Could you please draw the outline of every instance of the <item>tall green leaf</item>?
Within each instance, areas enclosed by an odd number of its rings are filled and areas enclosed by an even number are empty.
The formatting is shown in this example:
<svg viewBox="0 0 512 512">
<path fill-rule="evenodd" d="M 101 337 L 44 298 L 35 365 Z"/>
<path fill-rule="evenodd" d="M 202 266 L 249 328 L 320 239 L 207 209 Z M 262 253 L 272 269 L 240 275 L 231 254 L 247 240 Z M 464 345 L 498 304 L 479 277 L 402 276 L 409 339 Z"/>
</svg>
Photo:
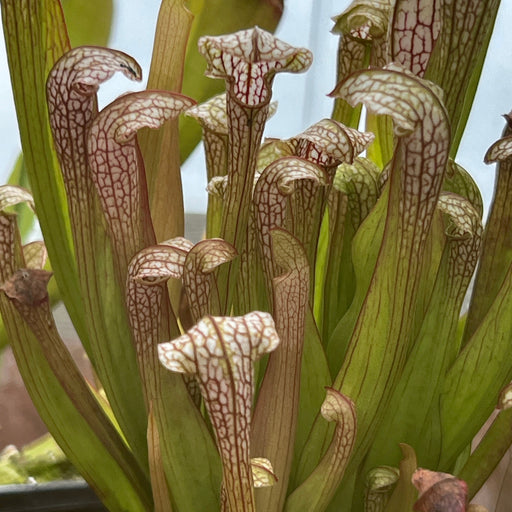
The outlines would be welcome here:
<svg viewBox="0 0 512 512">
<path fill-rule="evenodd" d="M 453 158 L 456 153 L 466 125 L 475 95 L 484 61 L 500 3 L 500 0 L 446 0 L 441 3 L 441 15 L 442 23 L 440 32 L 425 73 L 425 78 L 433 81 L 443 89 L 445 96 L 444 100 L 452 127 L 452 141 L 450 154 Z"/>
<path fill-rule="evenodd" d="M 82 297 L 75 292 L 79 287 L 63 183 L 51 137 L 46 104 L 46 79 L 51 68 L 69 47 L 69 43 L 62 11 L 59 0 L 1 0 L 3 26 L 12 85 L 25 164 L 41 227 L 63 301 L 82 340 L 87 341 L 87 332 Z"/>
<path fill-rule="evenodd" d="M 442 182 L 449 149 L 449 128 L 445 110 L 437 97 L 428 84 L 402 70 L 394 68 L 387 70 L 372 70 L 355 74 L 337 87 L 336 93 L 344 96 L 352 103 L 362 102 L 375 113 L 393 115 L 396 135 L 401 139 L 394 154 L 389 180 L 389 199 L 382 243 L 370 284 L 356 322 L 342 367 L 333 384 L 356 403 L 358 419 L 358 436 L 354 453 L 350 466 L 351 471 L 358 466 L 371 443 L 390 397 L 392 390 L 403 367 L 410 340 L 414 306 L 418 285 L 418 272 Z M 308 442 L 322 445 L 326 434 L 321 432 L 319 421 Z M 331 506 L 340 505 L 335 498 Z M 420 147 L 422 158 L 416 158 Z"/>
<path fill-rule="evenodd" d="M 383 464 L 398 465 L 398 449 L 399 442 L 405 442 L 414 448 L 422 467 L 436 467 L 439 460 L 441 447 L 441 424 L 439 412 L 440 393 L 447 368 L 452 364 L 459 350 L 456 334 L 461 306 L 478 259 L 482 228 L 478 214 L 468 201 L 452 193 L 442 193 L 439 202 L 439 208 L 446 216 L 446 241 L 435 283 L 419 334 L 410 353 L 402 375 L 393 392 L 389 407 L 365 463 L 366 469 Z"/>
<path fill-rule="evenodd" d="M 54 325 L 45 320 L 36 331 L 32 331 L 3 292 L 0 296 L 0 310 L 9 335 L 18 366 L 30 395 L 47 426 L 67 455 L 112 511 L 134 510 L 142 512 L 151 507 L 151 498 L 146 485 L 123 442 L 108 420 L 96 411 L 87 413 L 88 404 L 94 406 L 94 398 L 82 401 L 83 393 L 90 393 L 83 380 L 70 380 L 65 377 L 73 368 L 69 355 L 57 339 Z M 17 269 L 24 266 L 18 234 L 13 216 L 0 213 L 0 280 L 5 283 Z M 24 297 L 37 308 L 41 300 L 41 290 L 45 295 L 44 288 L 37 287 L 37 280 L 32 280 L 33 290 L 26 292 Z M 56 365 L 61 367 L 60 375 L 54 372 Z M 106 437 L 101 438 L 97 435 L 101 430 Z M 112 492 L 112 484 L 119 492 Z M 52 335 L 53 341 L 48 338 L 41 339 Z"/>
<path fill-rule="evenodd" d="M 97 105 L 96 92 L 99 85 L 118 71 L 122 71 L 127 77 L 134 78 L 140 77 L 140 69 L 135 61 L 124 53 L 97 47 L 79 47 L 65 54 L 52 69 L 48 79 L 47 94 L 51 128 L 60 163 L 67 195 L 80 283 L 75 293 L 84 299 L 84 310 L 88 319 L 89 342 L 84 345 L 96 370 L 123 431 L 142 466 L 147 468 L 146 419 L 140 381 L 124 303 L 124 286 L 127 262 L 122 263 L 105 227 L 99 199 L 94 185 L 89 158 L 94 162 L 95 153 L 87 148 L 87 132 L 97 117 Z"/>
<path fill-rule="evenodd" d="M 151 210 L 156 236 L 158 241 L 184 235 L 184 217 L 182 187 L 181 183 L 179 145 L 180 139 L 178 128 L 179 122 L 177 118 L 167 123 L 162 129 L 155 132 L 148 129 L 142 130 L 138 137 L 145 164 Z M 161 5 L 156 30 L 151 66 L 147 84 L 148 89 L 158 89 L 176 92 L 181 92 L 186 48 L 193 19 L 193 15 L 186 9 L 184 0 L 164 0 Z"/>
<path fill-rule="evenodd" d="M 74 47 L 88 45 L 107 46 L 109 40 L 114 11 L 113 0 L 62 0 L 62 5 L 70 40 L 71 46 Z"/>
<path fill-rule="evenodd" d="M 484 240 L 480 262 L 473 289 L 472 297 L 464 334 L 464 344 L 471 337 L 489 309 L 503 283 L 507 272 L 512 262 L 512 252 L 509 227 L 512 220 L 512 203 L 511 199 L 512 191 L 512 152 L 510 148 L 512 133 L 511 127 L 507 124 L 503 133 L 503 137 L 490 147 L 485 157 L 486 163 L 497 162 L 497 172 L 493 198 L 484 235 Z"/>
</svg>

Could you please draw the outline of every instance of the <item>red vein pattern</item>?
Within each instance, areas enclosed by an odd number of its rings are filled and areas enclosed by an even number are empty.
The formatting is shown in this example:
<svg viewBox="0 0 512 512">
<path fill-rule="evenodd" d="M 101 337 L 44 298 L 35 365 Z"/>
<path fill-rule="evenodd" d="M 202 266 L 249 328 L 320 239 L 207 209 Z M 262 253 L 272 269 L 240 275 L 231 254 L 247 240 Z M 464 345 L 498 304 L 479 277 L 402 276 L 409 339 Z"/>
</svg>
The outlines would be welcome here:
<svg viewBox="0 0 512 512">
<path fill-rule="evenodd" d="M 466 104 L 464 98 L 476 66 L 479 62 L 478 55 L 481 50 L 487 44 L 500 2 L 496 0 L 443 0 L 441 4 L 442 14 L 442 27 L 436 46 L 435 58 L 428 68 L 426 77 L 440 85 L 445 92 L 445 105 L 450 117 L 454 134 Z"/>
<path fill-rule="evenodd" d="M 268 459 L 260 457 L 255 457 L 251 459 L 251 466 L 252 470 L 254 487 L 259 488 L 266 487 L 274 485 L 277 480 L 270 462 Z"/>
<path fill-rule="evenodd" d="M 240 317 L 205 317 L 185 334 L 174 340 L 159 345 L 159 355 L 161 363 L 168 369 L 175 372 L 196 375 L 215 434 L 223 465 L 223 511 L 233 510 L 251 512 L 255 510 L 252 473 L 250 458 L 250 435 L 253 394 L 254 361 L 277 347 L 279 340 L 271 315 L 263 312 L 253 312 Z"/>
<path fill-rule="evenodd" d="M 271 460 L 278 480 L 271 488 L 257 495 L 258 508 L 262 510 L 280 512 L 283 508 L 287 490 L 293 454 L 299 401 L 302 356 L 306 313 L 309 295 L 309 267 L 306 255 L 300 241 L 286 230 L 275 228 L 271 232 L 273 258 L 278 268 L 284 271 L 273 279 L 273 315 L 281 344 L 269 357 L 267 366 L 255 409 L 252 432 L 253 454 L 263 454 Z"/>
<path fill-rule="evenodd" d="M 297 148 L 296 152 L 297 156 L 307 159 L 318 165 L 328 168 L 337 167 L 341 162 L 352 163 L 355 157 L 365 150 L 374 139 L 374 135 L 369 132 L 363 132 L 343 125 L 343 124 L 331 119 L 323 119 L 310 127 L 300 134 L 291 139 L 297 141 Z"/>
<path fill-rule="evenodd" d="M 188 252 L 184 265 L 183 276 L 183 282 L 191 312 L 193 321 L 196 322 L 206 315 L 216 315 L 220 314 L 220 300 L 216 277 L 212 272 L 220 265 L 230 261 L 238 255 L 233 246 L 221 239 L 207 239 L 199 242 Z"/>
<path fill-rule="evenodd" d="M 136 283 L 152 286 L 163 282 L 170 278 L 178 279 L 183 282 L 194 322 L 208 314 L 215 314 L 219 307 L 219 300 L 216 280 L 212 272 L 218 266 L 233 259 L 236 255 L 234 248 L 222 239 L 206 239 L 195 244 L 181 237 L 177 237 L 161 244 L 144 249 L 130 262 L 129 273 L 130 279 Z M 146 314 L 141 308 L 141 304 L 130 300 L 141 315 L 151 318 L 158 310 L 147 308 Z M 157 293 L 157 288 L 153 289 L 149 288 L 146 293 L 151 294 Z"/>
<path fill-rule="evenodd" d="M 16 270 L 17 263 L 22 265 L 22 261 L 16 261 L 15 246 L 21 244 L 16 222 L 16 216 L 13 214 L 9 214 L 0 209 L 0 284 L 9 279 Z"/>
<path fill-rule="evenodd" d="M 417 271 L 436 206 L 446 167 L 450 142 L 449 122 L 446 111 L 428 82 L 415 77 L 410 73 L 393 67 L 392 69 L 363 71 L 353 75 L 335 89 L 335 93 L 345 97 L 350 104 L 361 102 L 373 113 L 390 115 L 393 119 L 395 132 L 399 140 L 392 163 L 390 179 L 390 196 L 383 243 L 368 292 L 367 299 L 357 320 L 343 365 L 335 380 L 334 388 L 342 388 L 358 405 L 359 436 L 358 440 L 359 454 L 363 453 L 372 435 L 375 416 L 386 402 L 390 388 L 389 384 L 403 365 L 412 319 L 412 306 L 417 289 L 416 281 L 410 279 Z M 379 310 L 370 304 L 380 304 L 383 308 L 385 299 L 389 316 L 377 314 Z M 370 369 L 362 374 L 360 364 Z M 365 407 L 359 405 L 364 401 Z"/>
<path fill-rule="evenodd" d="M 170 278 L 181 279 L 186 255 L 191 248 L 193 244 L 184 238 L 178 237 L 158 245 L 145 248 L 134 256 L 128 267 L 128 275 L 126 287 L 126 302 L 129 320 L 134 339 L 143 384 L 145 389 L 146 403 L 148 408 L 158 386 L 155 368 L 158 364 L 157 344 L 167 337 L 178 335 L 179 331 L 174 314 L 170 306 L 166 282 Z"/>
<path fill-rule="evenodd" d="M 34 241 L 23 246 L 23 255 L 25 262 L 26 268 L 33 269 L 43 269 L 47 261 L 48 255 L 44 242 L 40 241 Z"/>
<path fill-rule="evenodd" d="M 227 194 L 223 214 L 221 237 L 233 244 L 239 253 L 243 251 L 246 235 L 257 155 L 263 132 L 263 128 L 269 112 L 269 104 L 271 97 L 271 88 L 275 74 L 282 71 L 297 72 L 305 71 L 312 62 L 311 52 L 302 48 L 295 48 L 277 39 L 273 35 L 257 28 L 225 36 L 215 37 L 202 37 L 199 41 L 199 51 L 205 56 L 208 65 L 206 75 L 215 78 L 222 78 L 226 80 L 227 94 L 227 108 L 229 136 L 228 177 Z"/>
<path fill-rule="evenodd" d="M 290 495 L 286 503 L 285 512 L 319 512 L 326 509 L 341 482 L 356 440 L 357 422 L 354 402 L 334 388 L 326 387 L 326 397 L 321 407 L 321 414 L 324 419 L 330 422 L 336 422 L 334 434 L 330 444 L 320 462 L 313 472 L 300 487 Z"/>
<path fill-rule="evenodd" d="M 315 268 L 318 239 L 323 216 L 337 166 L 344 162 L 352 163 L 355 157 L 367 148 L 374 138 L 372 133 L 359 131 L 345 126 L 337 121 L 329 119 L 323 119 L 290 140 L 295 143 L 295 154 L 299 157 L 310 161 L 324 169 L 328 178 L 327 187 L 320 188 L 320 184 L 310 181 L 302 181 L 297 184 L 297 190 L 294 196 L 295 229 L 294 233 L 302 242 L 306 248 L 309 263 L 311 268 Z"/>
<path fill-rule="evenodd" d="M 207 75 L 213 78 L 226 78 L 228 87 L 228 98 L 232 96 L 239 102 L 248 106 L 257 106 L 270 101 L 272 81 L 275 73 L 284 71 L 293 72 L 305 71 L 311 63 L 312 55 L 309 50 L 302 48 L 296 48 L 278 39 L 270 33 L 256 27 L 249 30 L 240 31 L 236 33 L 217 37 L 207 36 L 199 39 L 199 51 L 204 55 L 208 62 Z"/>
<path fill-rule="evenodd" d="M 207 101 L 190 108 L 187 110 L 186 115 L 192 117 L 198 121 L 204 130 L 216 133 L 220 135 L 228 135 L 228 124 L 226 108 L 226 93 L 222 93 L 211 98 Z"/>
<path fill-rule="evenodd" d="M 47 80 L 47 97 L 51 128 L 64 179 L 72 223 L 80 224 L 80 220 L 84 218 L 83 204 L 88 204 L 88 193 L 92 186 L 88 172 L 85 137 L 87 127 L 97 113 L 96 93 L 100 84 L 119 71 L 132 80 L 141 80 L 141 71 L 139 65 L 130 57 L 122 52 L 96 47 L 80 47 L 70 51 L 61 58 L 52 69 Z"/>
<path fill-rule="evenodd" d="M 93 122 L 88 132 L 88 155 L 93 178 L 119 259 L 121 277 L 126 270 L 129 261 L 137 251 L 156 242 L 154 231 L 150 215 L 144 168 L 139 148 L 135 137 L 137 131 L 143 127 L 158 128 L 167 120 L 176 117 L 187 108 L 193 105 L 194 101 L 180 94 L 161 91 L 142 91 L 121 96 L 102 111 Z"/>
<path fill-rule="evenodd" d="M 142 374 L 148 379 L 152 379 L 150 367 L 153 360 L 156 343 L 162 341 L 162 336 L 178 335 L 177 326 L 173 325 L 173 330 L 161 323 L 160 314 L 167 298 L 166 281 L 170 278 L 178 279 L 183 282 L 194 321 L 216 309 L 210 303 L 218 304 L 218 295 L 215 277 L 210 273 L 219 265 L 235 256 L 231 246 L 222 240 L 204 240 L 195 245 L 183 237 L 177 237 L 161 244 L 149 247 L 139 252 L 131 261 L 128 269 L 127 304 L 131 326 L 133 331 Z M 187 380 L 187 385 L 191 391 L 193 387 Z M 163 320 L 169 322 L 168 318 L 164 315 Z"/>
<path fill-rule="evenodd" d="M 47 83 L 47 96 L 51 127 L 63 177 L 69 209 L 80 287 L 88 320 L 87 333 L 80 334 L 122 428 L 134 450 L 138 451 L 141 457 L 146 458 L 146 442 L 141 430 L 133 418 L 143 410 L 143 398 L 138 385 L 138 375 L 133 378 L 129 387 L 134 394 L 126 401 L 126 386 L 121 377 L 137 371 L 134 355 L 126 345 L 130 338 L 127 320 L 124 315 L 112 314 L 111 302 L 122 305 L 126 274 L 116 264 L 116 260 L 109 234 L 104 227 L 102 209 L 90 171 L 87 153 L 87 130 L 97 114 L 96 92 L 100 83 L 108 79 L 117 71 L 124 73 L 128 78 L 141 80 L 141 70 L 137 63 L 130 57 L 121 52 L 95 47 L 82 47 L 71 50 L 60 59 L 50 73 Z M 112 368 L 114 364 L 123 368 L 119 374 L 113 374 Z M 108 349 L 104 342 L 109 339 Z M 109 325 L 116 325 L 113 331 Z"/>
<path fill-rule="evenodd" d="M 201 124 L 202 130 L 208 184 L 214 177 L 225 176 L 228 171 L 228 124 L 226 108 L 226 93 L 211 98 L 206 102 L 198 105 L 187 110 L 186 115 L 194 118 Z M 221 228 L 223 202 L 221 198 L 213 194 L 208 197 L 206 231 L 206 238 L 219 237 Z"/>
<path fill-rule="evenodd" d="M 420 227 L 427 227 L 436 205 L 446 165 L 450 139 L 449 125 L 446 111 L 428 83 L 413 78 L 398 67 L 390 67 L 385 70 L 373 70 L 355 74 L 334 91 L 333 95 L 341 94 L 348 96 L 352 103 L 364 102 L 368 109 L 377 114 L 387 114 L 393 116 L 396 135 L 403 138 L 404 156 L 403 170 L 401 177 L 403 194 L 400 200 L 400 212 L 405 228 L 420 236 L 414 245 L 421 244 L 426 236 L 427 229 L 416 229 Z M 393 80 L 393 88 L 389 86 L 389 80 Z"/>
<path fill-rule="evenodd" d="M 26 202 L 33 211 L 34 205 L 32 194 L 27 190 L 23 188 L 18 186 L 6 185 L 2 185 L 0 188 L 0 210 L 16 205 L 22 202 Z"/>
<path fill-rule="evenodd" d="M 442 192 L 439 197 L 438 206 L 439 209 L 450 216 L 450 221 L 446 233 L 453 238 L 462 239 L 475 236 L 480 236 L 482 233 L 482 223 L 478 212 L 469 200 L 457 194 L 450 192 Z"/>
<path fill-rule="evenodd" d="M 441 29 L 441 0 L 398 0 L 395 7 L 391 36 L 391 48 L 392 60 L 400 64 L 419 77 L 423 77 L 436 41 Z"/>
<path fill-rule="evenodd" d="M 256 176 L 259 176 L 265 168 L 279 158 L 287 156 L 294 156 L 295 152 L 295 144 L 290 140 L 286 140 L 271 138 L 266 138 L 262 144 L 259 151 L 258 156 Z"/>
<path fill-rule="evenodd" d="M 182 237 L 176 237 L 157 245 L 146 248 L 139 252 L 132 260 L 130 264 L 130 276 L 134 281 L 143 282 L 149 285 L 161 282 L 170 278 L 181 279 L 186 256 L 192 248 L 194 244 L 188 240 Z"/>
<path fill-rule="evenodd" d="M 333 18 L 335 23 L 334 32 L 341 32 L 345 34 L 350 34 L 351 37 L 364 40 L 383 37 L 386 33 L 389 16 L 389 12 L 392 4 L 392 0 L 355 0 L 342 14 Z"/>
<path fill-rule="evenodd" d="M 338 169 L 335 177 L 333 183 L 334 188 L 342 192 L 347 198 L 347 206 L 350 211 L 350 219 L 355 232 L 374 206 L 380 194 L 378 182 L 379 182 L 380 171 L 373 162 L 364 158 L 358 158 L 351 164 L 341 164 Z"/>
<path fill-rule="evenodd" d="M 268 289 L 272 289 L 271 283 L 277 272 L 273 259 L 270 232 L 274 227 L 285 227 L 285 222 L 293 226 L 293 211 L 287 214 L 287 198 L 295 189 L 294 182 L 298 180 L 311 180 L 317 183 L 328 184 L 328 178 L 324 170 L 309 161 L 295 157 L 283 157 L 270 164 L 262 173 L 256 184 L 254 192 L 254 201 L 257 226 L 257 233 Z"/>
<path fill-rule="evenodd" d="M 389 46 L 387 36 L 388 24 L 393 6 L 392 0 L 355 0 L 346 11 L 333 19 L 335 24 L 332 32 L 342 34 L 340 40 L 338 70 L 337 78 L 341 81 L 348 77 L 351 73 L 366 67 L 365 61 L 369 60 L 370 65 L 381 67 L 389 62 Z M 356 59 L 351 62 L 350 57 Z"/>
<path fill-rule="evenodd" d="M 227 183 L 227 176 L 214 176 L 210 181 L 207 186 L 207 191 L 209 195 L 214 196 L 219 199 L 224 199 L 226 193 Z"/>
<path fill-rule="evenodd" d="M 483 234 L 483 227 L 480 215 L 468 199 L 450 192 L 441 192 L 437 207 L 448 217 L 446 229 L 447 243 L 446 248 L 449 252 L 450 265 L 449 270 L 452 286 L 448 292 L 458 297 L 458 304 L 461 305 L 479 260 Z"/>
<path fill-rule="evenodd" d="M 228 130 L 228 122 L 226 108 L 226 94 L 225 93 L 212 97 L 208 101 L 190 108 L 186 112 L 187 116 L 192 117 L 198 121 L 202 128 L 208 183 L 214 176 L 224 176 L 227 172 Z"/>
<path fill-rule="evenodd" d="M 181 279 L 186 255 L 193 244 L 180 236 L 159 245 L 148 247 L 136 254 L 129 264 L 126 297 L 127 307 L 138 356 L 143 359 L 147 353 L 151 352 L 158 342 L 162 341 L 160 330 L 162 326 L 160 316 L 165 299 L 167 299 L 166 282 L 169 278 Z"/>
<path fill-rule="evenodd" d="M 347 397 L 333 388 L 326 387 L 326 397 L 321 408 L 321 413 L 324 419 L 330 422 L 337 422 L 333 439 L 324 457 L 320 463 L 320 468 L 325 458 L 329 470 L 327 473 L 327 481 L 324 485 L 332 494 L 336 489 L 341 481 L 346 466 L 355 442 L 357 425 L 355 406 L 353 402 Z"/>
<path fill-rule="evenodd" d="M 159 245 L 146 248 L 135 255 L 128 267 L 128 276 L 126 290 L 126 302 L 130 324 L 134 339 L 143 384 L 145 389 L 146 403 L 148 407 L 159 387 L 157 376 L 159 372 L 154 369 L 158 365 L 157 344 L 167 337 L 177 335 L 179 331 L 174 314 L 169 302 L 166 281 L 171 278 L 181 279 L 182 270 L 187 252 L 192 247 L 192 243 L 181 237 L 176 237 Z"/>
<path fill-rule="evenodd" d="M 180 332 L 169 302 L 166 281 L 170 277 L 181 280 L 186 257 L 193 244 L 181 236 L 154 246 L 146 248 L 136 255 L 130 263 L 126 297 L 127 307 L 137 351 L 139 367 L 142 377 L 146 407 L 154 416 L 159 431 L 166 433 L 160 445 L 166 478 L 176 483 L 173 489 L 183 484 L 181 474 L 185 471 L 196 484 L 203 488 L 209 486 L 210 499 L 216 498 L 217 492 L 213 484 L 220 476 L 217 465 L 213 474 L 212 465 L 206 462 L 203 472 L 200 468 L 192 477 L 188 468 L 198 466 L 199 462 L 216 460 L 217 456 L 213 441 L 208 433 L 206 425 L 197 407 L 201 401 L 195 376 L 182 376 L 168 372 L 160 363 L 157 343 L 178 336 Z M 179 415 L 180 421 L 176 421 Z M 179 477 L 180 483 L 176 482 Z"/>
<path fill-rule="evenodd" d="M 484 160 L 487 164 L 496 162 L 500 162 L 506 160 L 512 156 L 512 136 L 508 135 L 503 137 L 491 145 L 487 151 Z"/>
<path fill-rule="evenodd" d="M 195 118 L 202 126 L 207 173 L 207 179 L 209 184 L 215 177 L 224 176 L 228 173 L 228 123 L 226 99 L 226 92 L 212 98 L 206 102 L 191 108 L 187 110 L 186 115 Z M 211 195 L 208 204 L 207 217 L 206 238 L 213 238 L 220 235 L 222 219 L 223 201 L 215 195 Z M 267 119 L 276 112 L 277 106 L 276 102 L 270 102 Z"/>
</svg>

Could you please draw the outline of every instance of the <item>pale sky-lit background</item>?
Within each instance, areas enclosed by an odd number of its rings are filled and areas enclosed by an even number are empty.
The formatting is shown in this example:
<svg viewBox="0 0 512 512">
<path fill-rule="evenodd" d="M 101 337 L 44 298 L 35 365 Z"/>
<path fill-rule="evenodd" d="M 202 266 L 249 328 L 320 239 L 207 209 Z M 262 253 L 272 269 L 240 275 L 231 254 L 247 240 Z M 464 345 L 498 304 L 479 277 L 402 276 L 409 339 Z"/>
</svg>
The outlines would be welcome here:
<svg viewBox="0 0 512 512">
<path fill-rule="evenodd" d="M 285 13 L 277 32 L 278 37 L 292 44 L 309 48 L 314 52 L 314 62 L 308 73 L 301 75 L 280 74 L 276 76 L 273 97 L 279 104 L 277 114 L 268 122 L 265 136 L 282 137 L 292 136 L 318 120 L 330 115 L 333 101 L 325 96 L 334 88 L 337 37 L 329 33 L 332 26 L 331 17 L 343 11 L 349 4 L 350 0 L 285 0 Z M 512 110 L 512 32 L 510 28 L 512 20 L 512 1 L 504 0 L 501 6 L 490 47 L 489 56 L 483 71 L 475 103 L 457 160 L 477 180 L 487 205 L 492 197 L 494 168 L 482 163 L 486 149 L 500 136 L 504 123 L 500 115 Z M 115 5 L 115 20 L 110 43 L 111 47 L 122 50 L 136 58 L 141 65 L 147 78 L 154 32 L 160 0 L 116 0 Z M 2 34 L 0 45 L 0 183 L 5 181 L 20 150 L 20 146 Z M 190 212 L 204 212 L 206 208 L 206 184 L 204 164 L 199 151 L 182 169 L 186 209 Z M 142 89 L 145 83 L 135 84 L 120 78 L 102 86 L 100 92 L 100 104 L 103 105 L 124 91 Z"/>
</svg>

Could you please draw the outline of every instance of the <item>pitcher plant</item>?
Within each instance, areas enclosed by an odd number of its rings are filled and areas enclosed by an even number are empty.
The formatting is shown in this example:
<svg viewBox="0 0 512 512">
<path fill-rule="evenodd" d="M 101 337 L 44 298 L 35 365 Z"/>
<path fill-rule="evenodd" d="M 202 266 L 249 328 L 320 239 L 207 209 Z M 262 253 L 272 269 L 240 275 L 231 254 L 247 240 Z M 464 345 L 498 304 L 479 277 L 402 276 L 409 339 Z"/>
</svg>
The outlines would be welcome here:
<svg viewBox="0 0 512 512">
<path fill-rule="evenodd" d="M 500 2 L 496 0 L 356 0 L 334 20 L 333 32 L 339 39 L 336 84 L 331 84 L 332 114 L 287 140 L 264 138 L 265 122 L 280 109 L 272 101 L 272 86 L 278 72 L 306 73 L 314 57 L 309 50 L 289 45 L 272 34 L 282 13 L 282 2 L 236 1 L 162 0 L 147 91 L 124 94 L 99 111 L 96 91 L 116 73 L 141 81 L 142 71 L 135 59 L 117 50 L 91 45 L 71 47 L 60 0 L 1 0 L 3 26 L 23 151 L 23 172 L 31 191 L 18 179 L 0 188 L 0 306 L 2 326 L 34 404 L 62 450 L 111 511 L 222 511 L 309 512 L 484 511 L 484 507 L 468 504 L 512 443 L 511 389 L 512 369 L 512 254 L 509 248 L 509 221 L 511 217 L 512 118 L 508 115 L 502 137 L 486 153 L 485 162 L 498 164 L 495 195 L 485 228 L 481 195 L 471 175 L 456 160 Z M 180 164 L 203 135 L 209 200 L 203 239 L 195 244 L 184 237 Z M 58 300 L 65 304 L 97 378 L 85 381 L 59 335 L 50 307 Z M 18 210 L 18 203 L 28 203 L 39 220 L 45 243 L 24 244 L 30 209 Z M 495 409 L 500 410 L 476 450 L 470 451 L 471 441 Z"/>
</svg>

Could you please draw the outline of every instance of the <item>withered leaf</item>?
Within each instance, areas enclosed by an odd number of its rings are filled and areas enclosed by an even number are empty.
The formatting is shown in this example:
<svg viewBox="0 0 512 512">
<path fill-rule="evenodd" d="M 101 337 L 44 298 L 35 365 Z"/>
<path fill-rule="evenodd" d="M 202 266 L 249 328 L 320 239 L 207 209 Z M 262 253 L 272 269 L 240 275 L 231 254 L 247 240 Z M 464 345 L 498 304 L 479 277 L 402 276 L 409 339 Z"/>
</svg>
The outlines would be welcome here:
<svg viewBox="0 0 512 512">
<path fill-rule="evenodd" d="M 466 512 L 467 490 L 467 485 L 464 481 L 460 480 L 449 474 L 436 472 L 420 468 L 413 474 L 412 481 L 420 493 L 419 498 L 415 503 L 413 509 L 416 512 Z"/>
<path fill-rule="evenodd" d="M 10 279 L 3 284 L 0 288 L 9 298 L 14 299 L 24 305 L 32 307 L 39 305 L 48 300 L 47 285 L 49 280 L 53 274 L 44 270 L 34 269 L 20 269 L 12 275 Z"/>
</svg>

